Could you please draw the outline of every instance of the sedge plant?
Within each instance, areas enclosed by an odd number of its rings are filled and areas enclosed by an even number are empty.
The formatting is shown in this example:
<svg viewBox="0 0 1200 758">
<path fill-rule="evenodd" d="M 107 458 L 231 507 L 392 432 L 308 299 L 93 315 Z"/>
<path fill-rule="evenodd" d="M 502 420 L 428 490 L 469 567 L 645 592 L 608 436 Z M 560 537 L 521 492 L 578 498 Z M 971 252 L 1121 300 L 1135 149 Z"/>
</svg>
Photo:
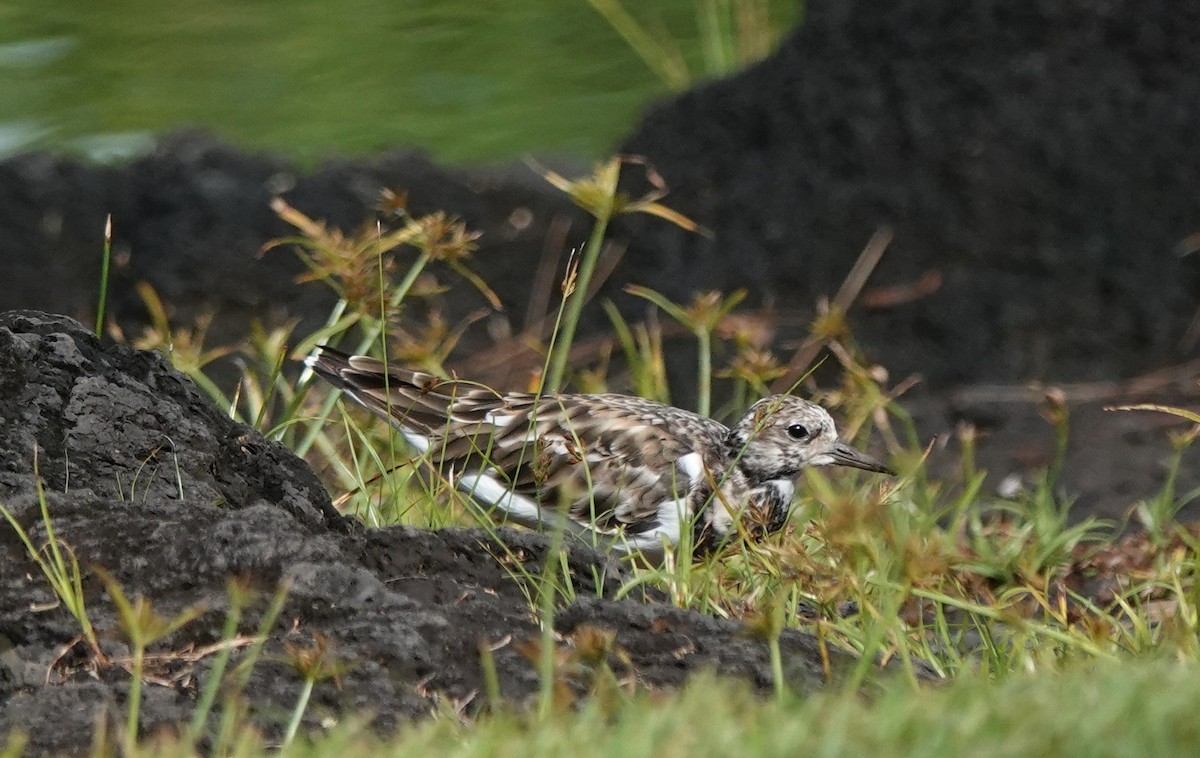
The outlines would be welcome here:
<svg viewBox="0 0 1200 758">
<path fill-rule="evenodd" d="M 177 631 L 200 615 L 205 608 L 199 605 L 188 607 L 171 617 L 162 616 L 155 610 L 151 601 L 140 594 L 131 600 L 114 577 L 102 568 L 96 567 L 95 571 L 105 585 L 109 595 L 117 609 L 119 630 L 130 647 L 131 653 L 130 673 L 131 677 L 127 708 L 127 721 L 124 735 L 127 745 L 132 746 L 137 743 L 142 687 L 145 674 L 145 662 L 147 649 L 153 644 Z"/>
</svg>

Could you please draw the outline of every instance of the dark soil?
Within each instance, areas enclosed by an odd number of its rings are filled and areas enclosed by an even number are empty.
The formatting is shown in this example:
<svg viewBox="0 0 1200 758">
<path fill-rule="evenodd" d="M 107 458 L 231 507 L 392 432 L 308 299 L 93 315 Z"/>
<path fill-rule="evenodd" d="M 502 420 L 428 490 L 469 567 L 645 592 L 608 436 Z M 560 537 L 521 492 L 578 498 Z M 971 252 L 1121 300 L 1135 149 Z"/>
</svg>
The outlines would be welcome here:
<svg viewBox="0 0 1200 758">
<path fill-rule="evenodd" d="M 611 269 L 602 289 L 635 318 L 645 311 L 620 291 L 635 282 L 686 300 L 695 290 L 743 287 L 781 346 L 803 335 L 820 296 L 833 295 L 871 233 L 887 224 L 895 238 L 849 318 L 862 349 L 897 381 L 917 373 L 925 380 L 904 399 L 936 471 L 959 465 L 953 430 L 963 420 L 980 428 L 979 464 L 994 473 L 988 489 L 1013 475 L 1026 481 L 1052 461 L 1056 442 L 1029 381 L 1063 385 L 1073 430 L 1059 486 L 1076 499 L 1074 513 L 1122 518 L 1136 501 L 1159 491 L 1169 456 L 1169 415 L 1105 412 L 1104 405 L 1151 400 L 1197 407 L 1195 317 L 1200 306 L 1200 255 L 1181 256 L 1200 234 L 1200 6 L 1161 2 L 1050 0 L 835 2 L 808 2 L 805 24 L 768 60 L 737 77 L 707 84 L 654 107 L 620 149 L 647 156 L 672 187 L 666 203 L 711 228 L 712 237 L 683 234 L 657 220 L 626 218 L 612 228 Z M 479 639 L 529 638 L 535 630 L 522 593 L 470 532 L 365 531 L 335 515 L 311 473 L 284 451 L 229 422 L 156 357 L 100 346 L 68 323 L 10 314 L 0 349 L 0 496 L 32 526 L 37 514 L 31 476 L 35 440 L 62 534 L 86 557 L 170 611 L 204 600 L 210 608 L 187 641 L 211 642 L 222 620 L 226 574 L 247 574 L 265 590 L 285 575 L 297 583 L 287 615 L 303 622 L 272 637 L 272 652 L 323 631 L 357 664 L 337 688 L 322 687 L 314 713 L 357 703 L 377 707 L 384 725 L 430 709 L 433 697 L 467 700 L 479 687 L 473 652 Z M 182 325 L 213 310 L 212 344 L 239 342 L 251 321 L 303 320 L 299 332 L 322 321 L 333 298 L 322 286 L 294 286 L 301 264 L 285 250 L 257 255 L 263 242 L 292 232 L 267 206 L 273 196 L 347 231 L 370 219 L 381 187 L 408 189 L 414 214 L 446 209 L 485 233 L 474 264 L 507 305 L 468 333 L 455 366 L 464 376 L 509 384 L 530 364 L 495 337 L 523 331 L 555 305 L 536 300 L 554 285 L 568 249 L 587 239 L 587 218 L 526 168 L 446 169 L 411 151 L 301 170 L 278 156 L 247 153 L 200 134 L 168 136 L 152 154 L 121 166 L 95 166 L 47 153 L 0 161 L 0 310 L 30 307 L 92 320 L 104 217 L 114 215 L 116 260 L 109 312 L 129 335 L 147 322 L 134 284 L 148 280 Z M 78 650 L 43 688 L 47 666 L 75 628 L 62 609 L 30 613 L 50 596 L 11 534 L 0 600 L 8 652 L 0 657 L 4 723 L 35 728 L 38 745 L 86 745 L 88 731 L 38 723 L 33 714 L 75 713 L 84 725 L 94 703 L 121 703 L 126 675 L 71 673 Z M 561 619 L 616 624 L 642 678 L 655 685 L 677 682 L 692 666 L 674 660 L 675 643 L 725 670 L 764 682 L 762 649 L 734 635 L 735 626 L 660 608 L 582 600 Z M 279 662 L 264 666 L 251 687 L 264 707 L 290 708 L 300 681 Z M 205 663 L 190 683 L 149 690 L 147 724 L 170 722 L 188 710 Z M 506 694 L 524 698 L 537 684 L 529 666 L 511 645 L 496 652 Z M 461 286 L 434 305 L 452 322 L 485 303 Z M 693 352 L 684 340 L 670 348 L 673 376 L 689 377 Z M 536 536 L 513 534 L 534 572 L 546 547 Z M 93 580 L 88 588 L 101 628 L 113 628 L 112 609 Z M 1179 491 L 1200 485 L 1198 453 L 1185 455 Z M 592 307 L 583 340 L 605 330 L 600 309 Z M 645 614 L 682 619 L 666 632 Z M 602 559 L 575 554 L 581 567 Z"/>
</svg>

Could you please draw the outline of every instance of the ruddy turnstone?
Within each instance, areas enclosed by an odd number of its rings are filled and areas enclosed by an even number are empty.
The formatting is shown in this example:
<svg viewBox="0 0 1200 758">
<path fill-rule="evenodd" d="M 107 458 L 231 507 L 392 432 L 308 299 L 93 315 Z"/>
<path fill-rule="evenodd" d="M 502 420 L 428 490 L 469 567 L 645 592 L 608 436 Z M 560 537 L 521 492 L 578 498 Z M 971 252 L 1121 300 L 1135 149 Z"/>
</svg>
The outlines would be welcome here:
<svg viewBox="0 0 1200 758">
<path fill-rule="evenodd" d="M 692 528 L 696 545 L 713 545 L 742 529 L 754 536 L 782 528 L 793 499 L 795 478 L 807 466 L 840 465 L 891 474 L 885 464 L 841 441 L 829 412 L 811 402 L 784 394 L 757 401 L 732 429 L 704 416 L 645 399 L 615 394 L 504 394 L 470 383 L 385 365 L 381 361 L 324 347 L 305 361 L 314 371 L 395 426 L 440 475 L 489 509 L 496 517 L 539 529 L 565 529 L 619 552 L 640 551 L 652 555 L 680 541 L 684 528 Z"/>
</svg>

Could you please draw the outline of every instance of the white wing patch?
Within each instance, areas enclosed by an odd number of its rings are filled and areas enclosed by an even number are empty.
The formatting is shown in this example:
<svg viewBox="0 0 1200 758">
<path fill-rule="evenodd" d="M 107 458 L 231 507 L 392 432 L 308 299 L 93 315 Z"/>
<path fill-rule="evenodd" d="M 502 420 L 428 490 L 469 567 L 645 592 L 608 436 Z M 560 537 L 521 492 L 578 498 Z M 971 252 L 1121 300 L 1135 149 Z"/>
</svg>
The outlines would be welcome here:
<svg viewBox="0 0 1200 758">
<path fill-rule="evenodd" d="M 553 513 L 542 509 L 531 499 L 510 490 L 504 483 L 487 473 L 476 472 L 463 474 L 457 478 L 457 486 L 473 497 L 504 512 L 508 518 L 521 525 L 536 529 L 558 525 L 553 523 Z"/>
<path fill-rule="evenodd" d="M 650 556 L 661 555 L 665 546 L 675 545 L 680 541 L 684 524 L 690 516 L 686 498 L 665 501 L 658 506 L 657 524 L 653 529 L 635 534 L 623 531 L 613 534 L 603 534 L 584 524 L 579 523 L 554 510 L 540 507 L 532 499 L 512 491 L 500 480 L 485 471 L 460 475 L 454 484 L 470 496 L 503 512 L 506 519 L 526 527 L 539 530 L 563 529 L 569 533 L 579 536 L 588 543 L 620 553 L 642 552 Z"/>
<path fill-rule="evenodd" d="M 704 465 L 703 456 L 698 452 L 693 452 L 676 459 L 675 466 L 678 472 L 684 476 L 689 484 L 694 485 L 700 482 L 704 472 Z"/>
<path fill-rule="evenodd" d="M 492 426 L 499 430 L 507 430 L 513 423 L 523 423 L 528 427 L 521 441 L 527 444 L 537 443 L 540 439 L 545 439 L 546 431 L 543 424 L 535 424 L 529 417 L 525 417 L 518 414 L 505 413 L 500 409 L 493 409 L 484 415 L 483 422 Z"/>
<path fill-rule="evenodd" d="M 500 409 L 494 409 L 486 413 L 483 419 L 485 423 L 493 425 L 497 427 L 504 427 L 517 418 L 515 415 L 503 413 Z"/>
<path fill-rule="evenodd" d="M 423 455 L 428 451 L 430 444 L 429 438 L 409 429 L 396 425 L 401 432 L 408 443 Z"/>
</svg>

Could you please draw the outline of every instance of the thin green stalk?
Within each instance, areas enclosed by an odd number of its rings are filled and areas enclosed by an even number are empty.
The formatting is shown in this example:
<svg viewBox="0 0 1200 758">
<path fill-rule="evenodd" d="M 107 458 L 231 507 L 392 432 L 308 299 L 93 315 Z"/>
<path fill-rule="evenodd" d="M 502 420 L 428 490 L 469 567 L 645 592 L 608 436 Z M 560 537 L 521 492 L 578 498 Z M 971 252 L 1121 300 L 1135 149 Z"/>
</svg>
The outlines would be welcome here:
<svg viewBox="0 0 1200 758">
<path fill-rule="evenodd" d="M 550 715 L 554 705 L 556 662 L 557 648 L 555 642 L 554 625 L 557 573 L 553 570 L 554 558 L 561 550 L 565 529 L 556 529 L 552 536 L 540 579 L 539 598 L 540 645 L 538 667 L 540 682 L 538 713 L 540 719 L 544 719 Z"/>
<path fill-rule="evenodd" d="M 568 294 L 564 288 L 564 296 L 560 298 L 555 317 L 554 325 L 550 335 L 546 356 L 542 368 L 542 376 L 546 378 L 549 374 L 551 361 L 556 359 L 557 355 L 556 349 L 562 334 L 562 326 L 568 298 Z M 537 394 L 539 398 L 544 394 L 553 392 L 546 381 L 542 381 Z M 564 284 L 575 276 L 571 269 L 573 262 L 569 260 Z M 531 418 L 531 424 L 536 422 Z"/>
<path fill-rule="evenodd" d="M 407 295 L 431 259 L 431 255 L 428 250 L 423 250 L 395 291 L 389 301 L 385 313 L 395 310 Z M 366 350 L 378 337 L 387 325 L 382 322 L 373 328 L 367 336 L 359 343 L 358 352 Z"/>
<path fill-rule="evenodd" d="M 144 655 L 149 646 L 173 634 L 203 613 L 203 605 L 190 606 L 171 618 L 162 616 L 155 611 L 151 602 L 140 594 L 132 601 L 113 576 L 97 565 L 93 570 L 107 588 L 109 596 L 116 609 L 120 633 L 131 651 L 131 679 L 127 707 L 127 723 L 124 737 L 130 754 L 137 745 L 138 731 L 144 671 Z"/>
<path fill-rule="evenodd" d="M 545 392 L 554 393 L 561 389 L 571 348 L 583 307 L 602 247 L 608 223 L 612 215 L 613 199 L 610 194 L 603 208 L 597 208 L 596 223 L 584 251 L 575 288 L 566 309 L 564 321 L 556 341 L 555 350 L 543 388 Z"/>
<path fill-rule="evenodd" d="M 55 532 L 46 497 L 36 450 L 33 465 L 42 522 L 47 534 L 47 544 L 40 550 L 35 547 L 28 533 L 8 508 L 0 502 L 0 513 L 8 522 L 24 545 L 29 556 L 37 563 L 59 600 L 79 623 L 83 636 L 98 659 L 104 659 L 98 643 L 98 639 L 86 610 L 82 585 L 82 576 L 77 558 L 69 545 L 60 541 Z M 44 551 L 49 557 L 43 557 Z"/>
<path fill-rule="evenodd" d="M 110 268 L 112 231 L 112 219 L 110 213 L 106 218 L 104 237 L 100 286 L 95 327 L 95 333 L 97 338 L 102 336 L 104 322 L 106 311 L 107 293 Z"/>
<path fill-rule="evenodd" d="M 306 396 L 305 390 L 310 386 L 313 374 L 312 370 L 306 366 L 296 384 L 296 390 L 289 402 L 282 415 L 283 419 L 293 419 L 297 417 L 299 409 Z M 339 323 L 342 319 L 348 306 L 348 302 L 343 298 L 338 299 L 321 329 L 313 334 L 320 334 L 336 332 L 349 327 L 339 327 Z M 287 423 L 275 426 L 266 436 L 277 441 L 282 441 L 285 433 L 291 428 Z"/>
<path fill-rule="evenodd" d="M 253 421 L 252 427 L 262 433 L 262 425 L 280 387 L 279 378 L 281 376 L 284 363 L 287 358 L 287 352 L 285 347 L 281 346 L 272 365 L 271 371 L 265 383 L 268 390 Z"/>
<path fill-rule="evenodd" d="M 751 388 L 747 382 L 739 379 L 734 384 L 731 407 L 735 409 L 742 409 L 748 407 L 750 404 L 747 398 Z"/>
<path fill-rule="evenodd" d="M 217 693 L 220 688 L 231 654 L 231 647 L 228 643 L 235 637 L 241 617 L 242 606 L 241 591 L 230 584 L 230 606 L 222 632 L 221 640 L 226 643 L 217 655 L 186 733 L 186 740 L 193 745 L 197 743 L 205 726 Z"/>
<path fill-rule="evenodd" d="M 711 332 L 705 328 L 695 331 L 698 344 L 698 399 L 697 412 L 703 416 L 709 416 L 711 408 L 712 355 L 711 342 Z"/>
<path fill-rule="evenodd" d="M 554 594 L 553 579 L 544 576 L 539 599 L 539 612 L 541 625 L 538 670 L 540 681 L 538 708 L 539 718 L 544 719 L 551 713 L 554 703 L 555 658 L 556 650 L 553 625 L 554 609 Z"/>
<path fill-rule="evenodd" d="M 502 694 L 493 651 L 487 643 L 482 643 L 480 647 L 480 664 L 488 708 L 494 714 L 502 708 Z"/>
<path fill-rule="evenodd" d="M 214 382 L 204 373 L 202 369 L 197 369 L 193 371 L 187 371 L 188 377 L 209 397 L 221 408 L 232 408 L 233 405 L 231 399 L 222 391 L 218 385 Z"/>
<path fill-rule="evenodd" d="M 299 726 L 315 685 L 315 678 L 309 677 L 304 680 L 304 685 L 286 730 L 282 745 L 284 747 L 290 745 L 294 738 Z"/>
<path fill-rule="evenodd" d="M 220 726 L 217 735 L 230 735 L 236 731 L 237 708 L 232 705 L 235 697 L 245 692 L 247 686 L 272 630 L 284 607 L 290 588 L 290 582 L 286 580 L 278 586 L 266 611 L 263 615 L 255 634 L 255 641 L 249 648 L 237 668 L 238 674 L 231 692 L 228 698 L 230 702 L 222 709 Z M 220 750 L 213 754 L 222 754 Z"/>
<path fill-rule="evenodd" d="M 380 460 L 380 471 L 393 471 L 398 468 L 396 439 L 399 433 L 395 425 L 389 424 L 387 428 L 388 432 L 388 443 L 387 448 L 390 461 L 385 468 Z M 377 260 L 377 275 L 380 294 L 385 291 L 386 277 L 383 259 L 381 255 Z M 391 489 L 391 499 L 394 504 L 399 497 L 399 487 L 395 477 L 385 477 L 384 485 Z M 384 372 L 384 394 L 388 404 L 388 414 L 392 413 L 391 403 L 392 397 L 390 382 L 391 374 Z M 411 269 L 399 288 L 405 295 L 416 280 L 415 273 Z M 381 357 L 385 366 L 390 362 L 387 339 L 381 339 Z M 381 296 L 379 322 L 386 328 L 388 309 Z M 418 260 L 422 268 L 432 258 L 426 249 Z M 359 487 L 365 494 L 367 487 L 365 480 Z M 377 519 L 377 509 L 371 507 L 370 511 Z"/>
<path fill-rule="evenodd" d="M 659 292 L 641 286 L 631 285 L 626 288 L 626 292 L 645 299 L 652 303 L 688 329 L 696 339 L 698 352 L 697 371 L 698 413 L 707 416 L 711 413 L 712 349 L 712 334 L 723 318 L 729 314 L 746 295 L 744 290 L 737 291 L 726 298 L 721 298 L 718 292 L 699 294 L 690 306 L 684 307 L 672 302 Z"/>
<path fill-rule="evenodd" d="M 24 544 L 28 553 L 40 567 L 60 601 L 76 619 L 80 625 L 84 637 L 95 652 L 99 650 L 96 636 L 86 612 L 83 599 L 80 573 L 78 569 L 78 562 L 72 553 L 70 563 L 63 561 L 61 557 L 47 561 L 33 544 L 27 533 L 9 509 L 0 504 L 0 512 L 4 517 Z M 60 554 L 57 543 L 50 541 L 47 548 L 53 544 L 53 553 Z M 48 514 L 44 511 L 43 519 L 48 518 Z"/>
<path fill-rule="evenodd" d="M 249 649 L 241 664 L 241 669 L 237 684 L 237 691 L 244 691 L 248 685 L 250 677 L 273 628 L 284 607 L 291 585 L 288 579 L 278 585 L 266 612 L 263 615 L 256 633 L 256 641 Z"/>
<path fill-rule="evenodd" d="M 777 702 L 783 703 L 786 693 L 783 671 L 780 643 L 780 634 L 775 634 L 769 639 L 768 646 L 773 683 L 774 694 Z"/>
<path fill-rule="evenodd" d="M 145 648 L 139 641 L 133 640 L 133 652 L 132 678 L 130 684 L 126 732 L 126 737 L 129 747 L 126 754 L 132 754 L 134 748 L 137 744 L 138 729 L 139 721 Z"/>
</svg>

